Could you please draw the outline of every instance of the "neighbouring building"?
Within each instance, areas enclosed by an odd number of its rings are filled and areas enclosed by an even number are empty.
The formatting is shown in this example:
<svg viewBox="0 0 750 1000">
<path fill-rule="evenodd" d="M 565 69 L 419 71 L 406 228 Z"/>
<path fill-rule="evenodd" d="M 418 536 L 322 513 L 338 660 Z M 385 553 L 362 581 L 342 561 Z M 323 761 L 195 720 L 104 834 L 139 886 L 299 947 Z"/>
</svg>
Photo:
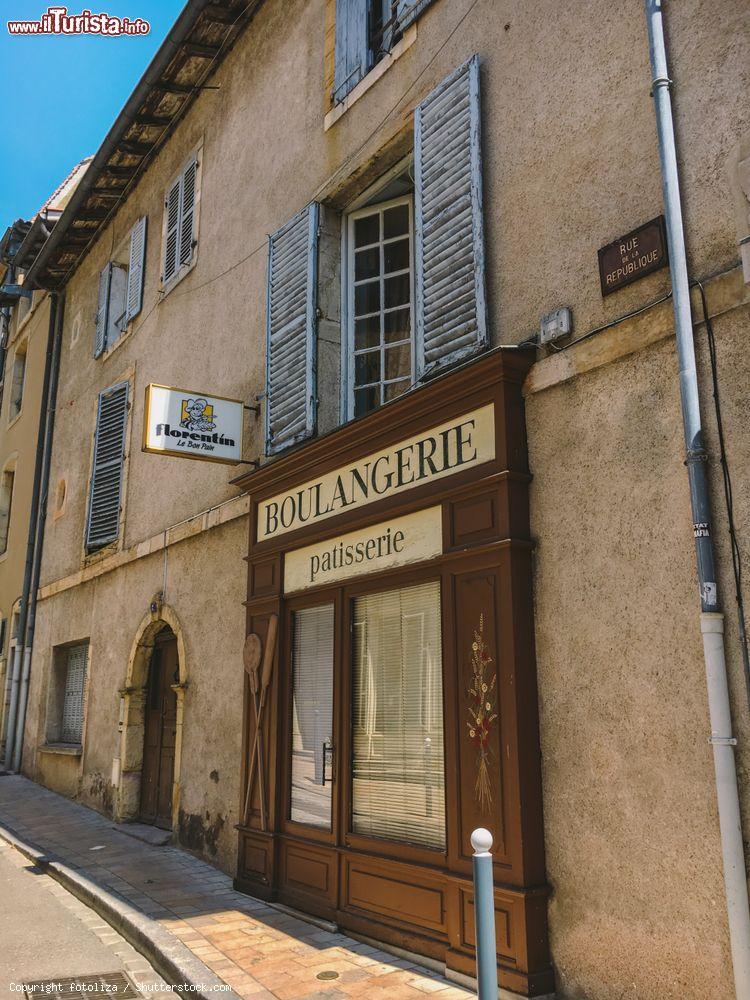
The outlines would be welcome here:
<svg viewBox="0 0 750 1000">
<path fill-rule="evenodd" d="M 7 228 L 0 242 L 0 264 L 5 272 L 0 293 L 0 322 L 2 326 L 0 346 L 0 692 L 0 760 L 4 760 L 12 705 L 16 704 L 13 694 L 13 666 L 16 654 L 23 646 L 18 633 L 29 538 L 29 526 L 36 466 L 39 424 L 45 390 L 45 364 L 50 344 L 51 298 L 44 290 L 24 288 L 24 275 L 56 223 L 87 167 L 89 160 L 83 160 L 71 172 L 31 220 L 18 219 Z"/>
<path fill-rule="evenodd" d="M 237 887 L 441 963 L 459 980 L 474 970 L 470 832 L 483 825 L 493 833 L 500 986 L 520 996 L 663 999 L 734 996 L 685 455 L 644 5 L 515 4 L 500 0 L 225 0 L 191 0 L 121 113 L 26 275 L 31 285 L 57 294 L 64 307 L 47 508 L 23 751 L 23 773 L 120 821 L 143 820 L 173 830 L 174 840 L 235 875 Z M 747 329 L 750 211 L 749 9 L 738 0 L 721 8 L 694 0 L 666 8 L 686 234 L 699 374 L 708 446 L 743 821 L 750 830 L 749 726 L 712 382 L 711 344 L 734 494 L 735 555 L 746 556 L 750 535 Z"/>
</svg>

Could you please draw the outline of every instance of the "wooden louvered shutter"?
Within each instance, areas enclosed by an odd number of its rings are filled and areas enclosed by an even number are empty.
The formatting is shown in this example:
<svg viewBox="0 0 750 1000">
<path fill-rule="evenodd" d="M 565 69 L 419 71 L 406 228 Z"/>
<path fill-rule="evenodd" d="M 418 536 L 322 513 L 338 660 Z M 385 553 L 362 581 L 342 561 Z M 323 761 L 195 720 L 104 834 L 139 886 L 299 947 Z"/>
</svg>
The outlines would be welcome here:
<svg viewBox="0 0 750 1000">
<path fill-rule="evenodd" d="M 100 274 L 98 290 L 98 300 L 95 321 L 95 336 L 93 358 L 99 358 L 106 348 L 110 290 L 112 271 L 112 265 L 110 261 L 102 270 Z"/>
<path fill-rule="evenodd" d="M 333 99 L 334 104 L 342 102 L 347 95 L 368 72 L 368 3 L 363 0 L 336 0 L 335 31 L 335 66 Z"/>
<path fill-rule="evenodd" d="M 480 135 L 479 58 L 475 56 L 436 87 L 415 110 L 415 180 L 417 373 L 420 378 L 450 365 L 487 345 Z"/>
<path fill-rule="evenodd" d="M 97 549 L 117 539 L 119 528 L 128 401 L 128 382 L 122 382 L 100 393 L 94 447 L 94 456 L 89 501 L 86 537 L 86 545 L 89 550 Z"/>
<path fill-rule="evenodd" d="M 69 649 L 67 656 L 66 677 L 61 728 L 61 741 L 67 743 L 80 744 L 82 739 L 83 725 L 83 708 L 88 649 L 88 645 L 84 644 Z"/>
<path fill-rule="evenodd" d="M 178 269 L 180 206 L 181 180 L 177 179 L 168 192 L 165 201 L 164 261 L 162 281 L 165 285 L 173 278 Z"/>
<path fill-rule="evenodd" d="M 396 6 L 397 10 L 398 25 L 402 32 L 420 17 L 424 10 L 434 1 L 432 0 L 397 0 Z"/>
<path fill-rule="evenodd" d="M 126 324 L 141 311 L 142 305 L 145 258 L 147 226 L 147 217 L 144 216 L 138 220 L 131 231 L 130 240 L 129 266 L 126 299 Z"/>
<path fill-rule="evenodd" d="M 313 202 L 269 238 L 267 329 L 266 442 L 266 454 L 273 454 L 314 434 L 316 421 L 316 336 L 318 217 L 318 204 Z"/>
<path fill-rule="evenodd" d="M 180 217 L 179 232 L 179 267 L 189 264 L 192 259 L 193 249 L 196 188 L 197 160 L 193 160 L 184 170 L 181 181 Z"/>
</svg>

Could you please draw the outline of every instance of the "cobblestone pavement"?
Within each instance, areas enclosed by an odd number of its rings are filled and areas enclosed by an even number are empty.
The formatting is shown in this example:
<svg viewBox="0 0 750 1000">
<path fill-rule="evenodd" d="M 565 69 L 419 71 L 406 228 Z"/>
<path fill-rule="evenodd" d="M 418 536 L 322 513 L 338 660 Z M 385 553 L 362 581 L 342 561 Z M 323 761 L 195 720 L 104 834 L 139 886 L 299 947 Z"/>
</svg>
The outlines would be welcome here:
<svg viewBox="0 0 750 1000">
<path fill-rule="evenodd" d="M 177 848 L 152 846 L 123 833 L 104 817 L 17 775 L 0 777 L 0 825 L 8 827 L 18 837 L 54 854 L 162 925 L 186 945 L 203 963 L 246 1000 L 344 1000 L 422 1000 L 429 994 L 440 1000 L 467 1000 L 474 994 L 415 964 L 335 932 L 322 929 L 274 907 L 235 891 L 228 876 Z"/>
</svg>

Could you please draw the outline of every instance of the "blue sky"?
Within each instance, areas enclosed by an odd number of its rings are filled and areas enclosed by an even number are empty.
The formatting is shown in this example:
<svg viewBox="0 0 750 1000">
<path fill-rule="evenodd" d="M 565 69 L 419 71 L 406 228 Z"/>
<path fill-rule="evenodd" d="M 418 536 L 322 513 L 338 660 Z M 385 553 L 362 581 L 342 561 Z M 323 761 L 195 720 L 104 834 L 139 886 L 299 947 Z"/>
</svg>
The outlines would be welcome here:
<svg viewBox="0 0 750 1000">
<path fill-rule="evenodd" d="M 3 147 L 0 156 L 0 234 L 15 218 L 32 216 L 69 171 L 82 157 L 94 154 L 129 95 L 184 5 L 185 0 L 66 0 L 43 2 L 36 0 L 3 0 L 0 27 L 0 65 L 3 71 L 4 93 L 0 106 L 0 133 Z M 61 36 L 29 37 L 9 36 L 7 20 L 36 20 L 50 6 L 67 6 L 69 15 L 87 9 L 133 19 L 140 17 L 151 24 L 150 34 L 140 37 Z"/>
</svg>

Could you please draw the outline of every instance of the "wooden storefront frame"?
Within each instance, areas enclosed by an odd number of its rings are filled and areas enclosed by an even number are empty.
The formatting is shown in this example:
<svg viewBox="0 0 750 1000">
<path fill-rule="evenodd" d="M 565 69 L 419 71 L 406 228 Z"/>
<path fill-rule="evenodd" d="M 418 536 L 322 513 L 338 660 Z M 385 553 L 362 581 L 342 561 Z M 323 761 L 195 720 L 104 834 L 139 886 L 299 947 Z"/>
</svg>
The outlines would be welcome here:
<svg viewBox="0 0 750 1000">
<path fill-rule="evenodd" d="M 477 825 L 488 825 L 495 837 L 496 912 L 500 984 L 528 997 L 546 994 L 554 988 L 547 937 L 547 885 L 545 876 L 528 507 L 528 469 L 521 384 L 532 360 L 527 352 L 497 350 L 357 421 L 312 442 L 237 481 L 251 496 L 246 633 L 257 632 L 264 641 L 269 615 L 279 615 L 279 639 L 264 731 L 268 832 L 261 831 L 256 791 L 247 825 L 240 823 L 237 888 L 262 898 L 273 899 L 337 922 L 341 927 L 445 962 L 450 969 L 474 975 L 470 832 Z M 353 596 L 407 586 L 431 579 L 440 580 L 442 640 L 446 823 L 446 852 L 367 838 L 350 832 L 351 666 L 350 616 Z M 495 459 L 263 542 L 255 542 L 258 507 L 264 500 L 490 403 L 494 404 Z M 331 833 L 289 820 L 291 704 L 291 622 L 294 609 L 334 602 L 334 780 Z M 283 596 L 284 553 L 437 505 L 442 511 L 443 552 L 434 559 Z M 497 750 L 494 757 L 492 813 L 480 816 L 474 794 L 471 749 L 467 749 L 465 704 L 466 668 L 481 607 L 498 690 Z M 246 789 L 248 750 L 254 735 L 250 696 L 246 690 L 242 787 Z"/>
</svg>

